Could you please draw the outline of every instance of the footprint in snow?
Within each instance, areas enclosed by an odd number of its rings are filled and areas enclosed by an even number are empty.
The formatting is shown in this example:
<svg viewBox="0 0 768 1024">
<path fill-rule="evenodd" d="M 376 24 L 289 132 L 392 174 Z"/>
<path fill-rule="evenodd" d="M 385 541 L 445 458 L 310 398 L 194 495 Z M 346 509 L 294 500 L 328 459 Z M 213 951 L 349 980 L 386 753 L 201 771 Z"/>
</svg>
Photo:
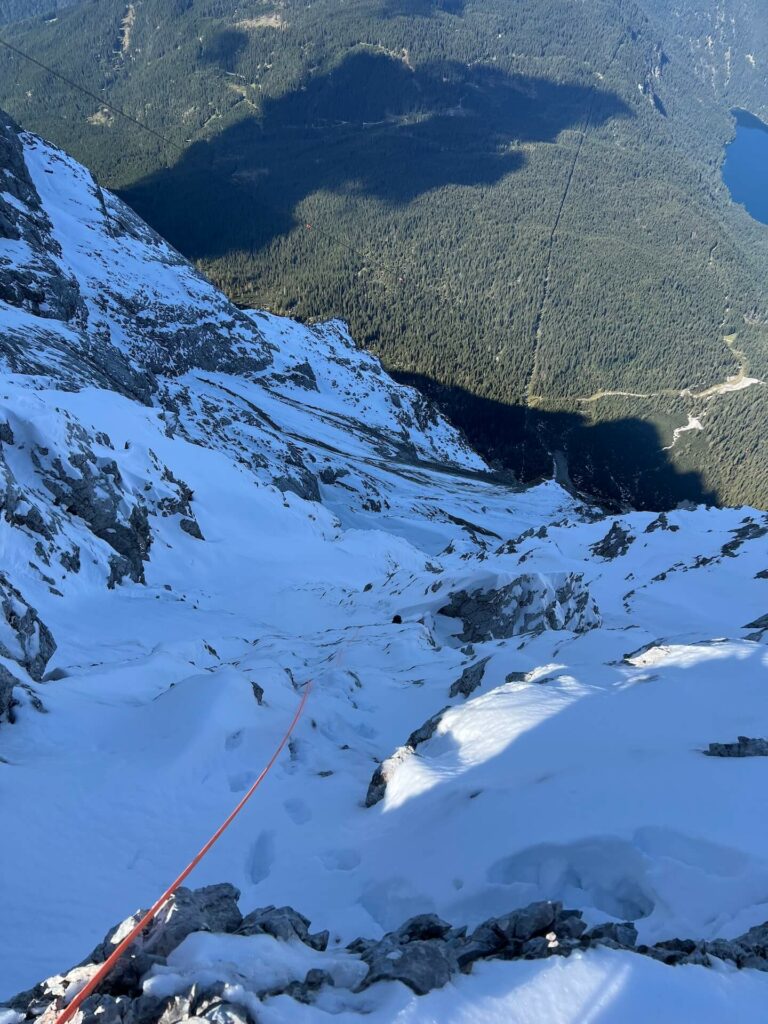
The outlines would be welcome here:
<svg viewBox="0 0 768 1024">
<path fill-rule="evenodd" d="M 232 751 L 241 745 L 243 737 L 243 730 L 237 730 L 237 731 L 227 736 L 225 743 L 225 750 Z"/>
<path fill-rule="evenodd" d="M 228 777 L 228 784 L 231 793 L 239 793 L 248 789 L 255 778 L 255 773 L 251 771 L 247 771 L 233 774 Z"/>
<path fill-rule="evenodd" d="M 359 865 L 361 861 L 361 856 L 356 850 L 347 848 L 341 849 L 328 850 L 321 853 L 320 857 L 325 867 L 329 870 L 351 871 Z"/>
<path fill-rule="evenodd" d="M 269 877 L 275 854 L 274 832 L 266 831 L 261 833 L 252 846 L 246 862 L 246 872 L 251 881 L 256 885 Z"/>
<path fill-rule="evenodd" d="M 285 801 L 284 806 L 286 811 L 293 822 L 298 825 L 304 825 L 312 819 L 312 811 L 308 804 L 300 798 L 292 798 Z"/>
</svg>

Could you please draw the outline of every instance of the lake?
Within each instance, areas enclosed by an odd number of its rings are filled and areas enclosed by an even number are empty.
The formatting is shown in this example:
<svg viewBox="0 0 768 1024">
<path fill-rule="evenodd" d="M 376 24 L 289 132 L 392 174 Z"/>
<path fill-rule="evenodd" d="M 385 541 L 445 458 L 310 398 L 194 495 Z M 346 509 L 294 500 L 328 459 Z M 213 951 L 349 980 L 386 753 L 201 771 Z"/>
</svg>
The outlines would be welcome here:
<svg viewBox="0 0 768 1024">
<path fill-rule="evenodd" d="M 764 224 L 768 224 L 768 125 L 747 111 L 733 110 L 736 121 L 736 137 L 726 148 L 726 156 L 723 168 L 723 178 L 734 201 L 744 205 L 751 216 Z"/>
</svg>

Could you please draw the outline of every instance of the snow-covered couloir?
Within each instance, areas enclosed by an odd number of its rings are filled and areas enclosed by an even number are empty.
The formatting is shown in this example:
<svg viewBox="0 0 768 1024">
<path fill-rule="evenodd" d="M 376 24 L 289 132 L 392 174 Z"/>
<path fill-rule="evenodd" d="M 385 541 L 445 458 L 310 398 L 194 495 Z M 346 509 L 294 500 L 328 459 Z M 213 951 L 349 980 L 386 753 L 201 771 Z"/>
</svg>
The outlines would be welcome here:
<svg viewBox="0 0 768 1024">
<path fill-rule="evenodd" d="M 82 1019 L 139 1024 L 199 1018 L 218 1023 L 299 1021 L 510 1022 L 753 1021 L 768 997 L 767 927 L 768 887 L 768 816 L 765 805 L 768 738 L 768 516 L 751 508 L 606 515 L 551 483 L 521 490 L 496 476 L 424 397 L 395 383 L 337 322 L 308 327 L 258 311 L 240 312 L 74 160 L 2 116 L 0 131 L 0 880 L 0 1024 L 30 1020 L 92 968 L 12 997 L 84 960 L 115 922 L 152 903 L 253 781 L 284 732 L 307 679 L 313 692 L 294 737 L 257 796 L 191 877 L 191 886 L 227 885 L 181 899 L 174 926 L 146 941 L 132 977 L 94 999 Z"/>
</svg>

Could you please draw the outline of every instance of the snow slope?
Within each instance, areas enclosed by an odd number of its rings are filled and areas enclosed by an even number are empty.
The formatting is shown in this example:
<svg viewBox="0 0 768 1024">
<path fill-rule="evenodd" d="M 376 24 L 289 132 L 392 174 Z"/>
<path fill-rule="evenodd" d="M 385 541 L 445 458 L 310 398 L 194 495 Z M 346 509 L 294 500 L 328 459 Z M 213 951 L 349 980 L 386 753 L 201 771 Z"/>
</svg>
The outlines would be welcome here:
<svg viewBox="0 0 768 1024">
<path fill-rule="evenodd" d="M 731 938 L 768 919 L 768 816 L 765 812 L 765 759 L 705 757 L 709 743 L 768 734 L 768 516 L 746 508 L 603 517 L 552 483 L 521 491 L 496 479 L 447 422 L 412 390 L 398 387 L 336 322 L 309 328 L 262 313 L 240 313 L 68 156 L 7 122 L 0 197 L 0 698 L 0 797 L 4 826 L 0 852 L 0 999 L 82 959 L 113 923 L 151 902 L 198 848 L 262 768 L 294 712 L 301 683 L 315 682 L 307 713 L 264 789 L 192 876 L 197 886 L 227 880 L 240 888 L 242 908 L 289 903 L 332 934 L 327 958 L 359 979 L 361 963 L 343 947 L 358 935 L 376 938 L 427 911 L 467 926 L 543 898 L 582 909 L 587 923 L 632 919 L 646 944 L 670 937 Z M 485 963 L 421 998 L 399 983 L 380 983 L 361 993 L 325 988 L 312 1007 L 284 995 L 249 1002 L 259 1021 L 339 1020 L 581 1022 L 647 1020 L 750 1021 L 768 996 L 768 973 L 724 965 L 669 967 L 625 950 L 591 949 L 564 959 Z M 305 948 L 269 939 L 248 946 L 201 934 L 185 941 L 167 970 L 188 981 L 207 973 L 242 987 L 246 964 L 259 963 L 259 977 L 302 977 L 315 962 Z"/>
</svg>

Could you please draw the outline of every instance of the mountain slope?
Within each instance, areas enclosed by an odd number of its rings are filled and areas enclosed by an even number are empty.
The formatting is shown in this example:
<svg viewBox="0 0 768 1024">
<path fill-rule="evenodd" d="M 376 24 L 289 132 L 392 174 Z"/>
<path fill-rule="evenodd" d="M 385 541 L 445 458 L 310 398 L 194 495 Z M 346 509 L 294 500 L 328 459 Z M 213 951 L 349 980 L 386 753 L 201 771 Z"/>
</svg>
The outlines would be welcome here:
<svg viewBox="0 0 768 1024">
<path fill-rule="evenodd" d="M 644 6 L 690 54 L 693 69 L 702 86 L 732 105 L 747 108 L 765 120 L 768 116 L 768 29 L 761 6 L 748 0 L 711 0 L 706 4 L 691 3 L 686 0 L 671 5 L 655 0 L 645 0 Z"/>
<path fill-rule="evenodd" d="M 706 2 L 699 16 L 675 6 L 598 0 L 579 3 L 500 0 L 305 2 L 99 0 L 61 11 L 56 20 L 28 20 L 5 29 L 10 41 L 160 133 L 166 143 L 11 53 L 0 53 L 0 101 L 24 123 L 68 147 L 237 301 L 308 319 L 343 316 L 356 338 L 443 405 L 483 452 L 528 480 L 550 475 L 553 452 L 566 454 L 573 481 L 621 507 L 673 507 L 681 500 L 766 505 L 766 445 L 754 426 L 766 417 L 766 232 L 730 200 L 719 174 L 724 145 L 732 135 L 731 93 L 702 86 L 702 55 L 679 30 L 681 24 L 718 22 L 721 4 Z M 720 67 L 733 43 L 714 30 L 712 61 Z M 725 26 L 756 7 L 750 0 L 721 17 Z M 766 59 L 758 30 L 751 35 L 757 69 Z"/>
<path fill-rule="evenodd" d="M 652 997 L 670 1009 L 665 1019 L 746 1020 L 765 999 L 767 961 L 748 929 L 766 920 L 766 818 L 756 810 L 764 759 L 705 756 L 709 744 L 768 736 L 765 694 L 768 518 L 749 508 L 603 516 L 551 482 L 525 491 L 503 483 L 419 395 L 397 385 L 333 323 L 311 329 L 258 312 L 240 313 L 66 154 L 4 120 L 0 416 L 0 609 L 0 798 L 7 824 L 0 850 L 0 876 L 7 881 L 0 927 L 1 998 L 83 958 L 113 923 L 154 899 L 251 783 L 290 721 L 303 683 L 314 680 L 307 714 L 257 799 L 194 873 L 196 886 L 228 881 L 240 889 L 242 908 L 268 907 L 245 928 L 230 889 L 185 896 L 159 946 L 92 1011 L 126 1021 L 184 1019 L 274 1021 L 313 1019 L 567 1021 L 584 1020 L 595 1000 L 602 1021 L 641 1019 Z M 3 1024 L 29 1019 L 68 986 L 59 978 L 0 1012 Z M 470 929 L 493 917 L 493 942 L 423 919 L 400 935 L 405 919 L 430 912 Z M 665 966 L 692 954 L 660 943 L 676 935 L 705 943 L 684 970 Z M 634 920 L 647 956 L 637 954 L 633 932 L 594 927 Z M 328 939 L 309 936 L 285 903 L 308 915 Z M 192 1004 L 217 985 L 226 1006 Z M 557 903 L 507 919 L 514 908 L 549 899 Z"/>
</svg>

